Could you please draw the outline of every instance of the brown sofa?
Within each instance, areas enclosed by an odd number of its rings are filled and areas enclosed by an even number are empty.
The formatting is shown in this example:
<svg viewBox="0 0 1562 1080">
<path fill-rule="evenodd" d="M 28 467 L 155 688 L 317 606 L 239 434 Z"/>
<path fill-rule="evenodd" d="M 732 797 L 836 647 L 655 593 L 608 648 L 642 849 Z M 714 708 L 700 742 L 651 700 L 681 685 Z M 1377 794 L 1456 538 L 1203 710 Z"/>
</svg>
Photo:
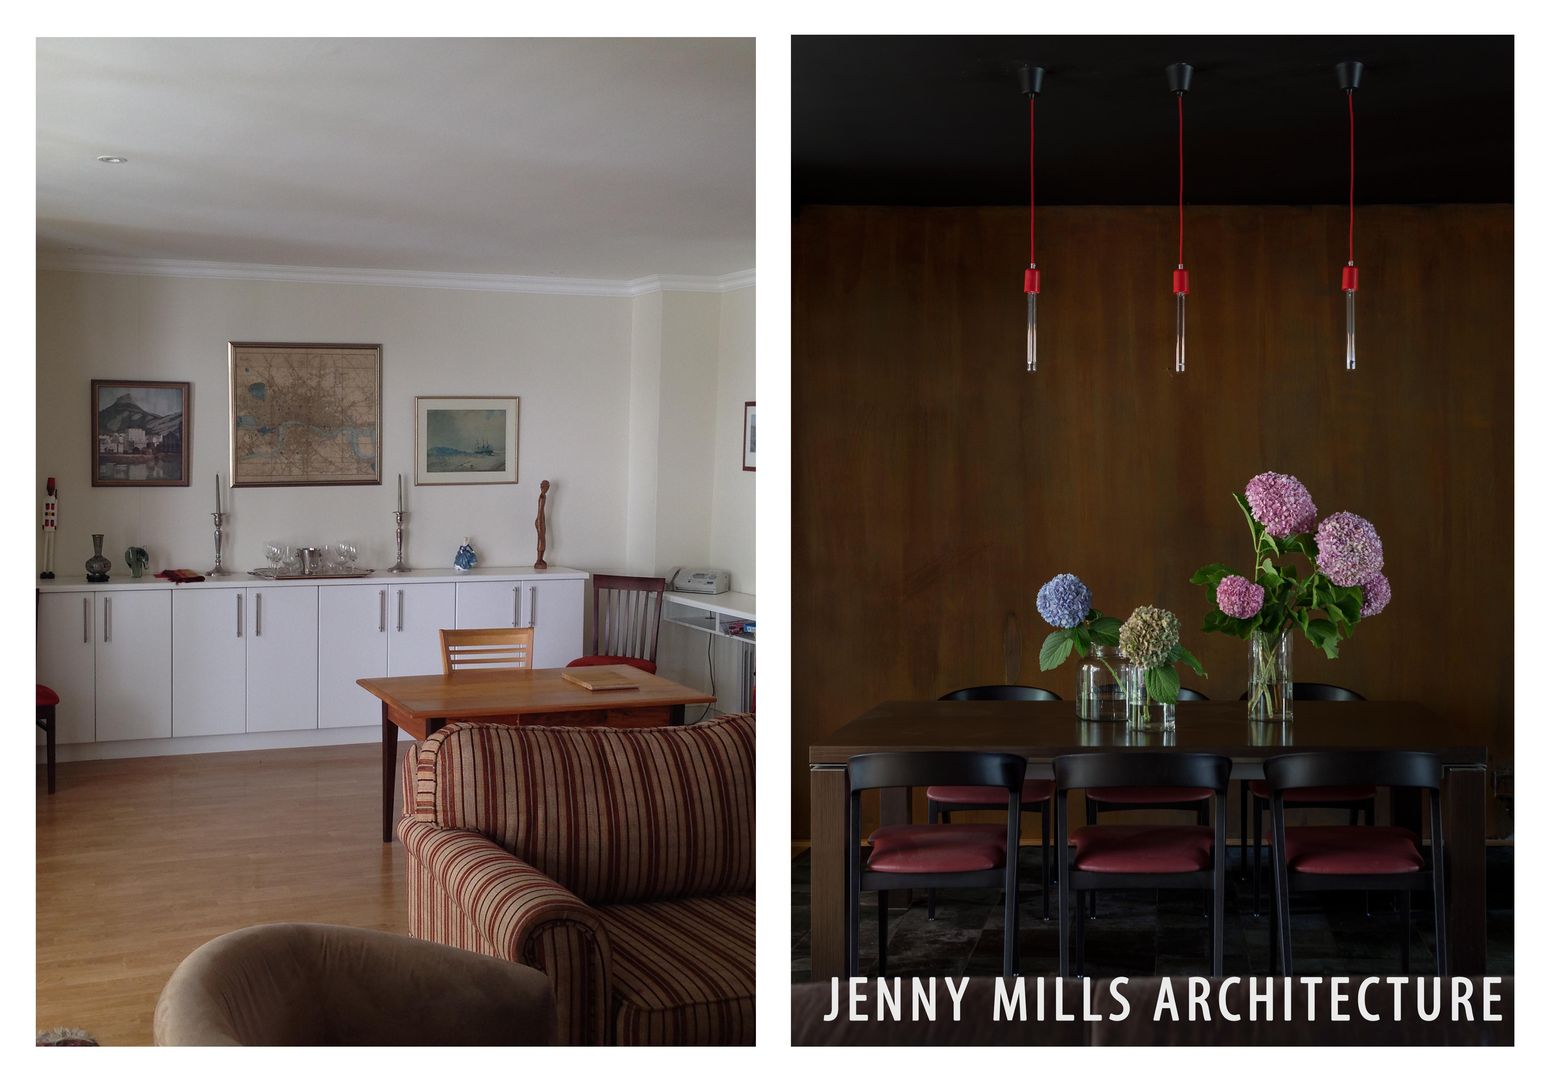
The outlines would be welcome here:
<svg viewBox="0 0 1562 1080">
<path fill-rule="evenodd" d="M 407 852 L 409 923 L 413 936 L 533 966 L 547 975 L 556 993 L 560 1042 L 578 1044 L 752 1044 L 754 1037 L 754 719 L 742 714 L 695 726 L 640 729 L 453 724 L 436 732 L 410 754 L 402 773 L 408 809 L 397 830 Z"/>
<path fill-rule="evenodd" d="M 946 994 L 936 1018 L 911 1017 L 909 988 L 903 990 L 901 1019 L 824 1022 L 834 1007 L 830 983 L 799 984 L 792 990 L 792 1043 L 799 1046 L 978 1045 L 1112 1046 L 1117 1045 L 1214 1046 L 1311 1045 L 1470 1045 L 1513 1046 L 1513 979 L 1503 977 L 1499 986 L 1501 1020 L 1481 1020 L 1482 980 L 1474 979 L 1473 1020 L 1451 1020 L 1449 979 L 1443 979 L 1439 1019 L 1422 1022 L 1417 1013 L 1414 984 L 1404 989 L 1401 1022 L 1392 1021 L 1393 989 L 1380 980 L 1366 989 L 1364 1006 L 1382 1019 L 1372 1022 L 1353 1015 L 1363 977 L 1350 978 L 1346 1021 L 1331 1020 L 1327 982 L 1319 987 L 1315 1017 L 1308 1020 L 1301 988 L 1295 989 L 1290 1021 L 1284 1020 L 1277 978 L 1273 1021 L 1264 1020 L 1263 1006 L 1250 1012 L 1248 980 L 1244 977 L 1226 996 L 1227 1009 L 1237 1017 L 1259 1016 L 1257 1022 L 1227 1020 L 1211 997 L 1209 1019 L 1189 1017 L 1187 977 L 1170 978 L 1181 1021 L 1154 1020 L 1161 978 L 1133 977 L 1117 990 L 1128 1003 L 1128 1014 L 1118 1021 L 1086 1021 L 1083 1007 L 1086 985 L 1082 980 L 1064 979 L 1061 1009 L 1052 999 L 1058 983 L 1045 976 L 1046 1018 L 1039 1021 L 1034 977 L 1025 978 L 1026 1019 L 993 1019 L 995 978 L 971 978 L 962 999 L 962 1021 L 954 1023 Z M 1110 991 L 1111 978 L 1090 979 L 1091 1013 L 1104 1018 L 1120 1013 L 1122 1007 Z M 877 989 L 873 980 L 868 981 L 866 1014 L 874 1017 Z"/>
<path fill-rule="evenodd" d="M 160 996 L 154 1014 L 154 1043 L 161 1046 L 386 1046 L 547 1045 L 556 1029 L 552 988 L 540 973 L 490 958 L 382 931 L 318 924 L 265 924 L 231 932 L 201 945 L 178 966 Z"/>
</svg>

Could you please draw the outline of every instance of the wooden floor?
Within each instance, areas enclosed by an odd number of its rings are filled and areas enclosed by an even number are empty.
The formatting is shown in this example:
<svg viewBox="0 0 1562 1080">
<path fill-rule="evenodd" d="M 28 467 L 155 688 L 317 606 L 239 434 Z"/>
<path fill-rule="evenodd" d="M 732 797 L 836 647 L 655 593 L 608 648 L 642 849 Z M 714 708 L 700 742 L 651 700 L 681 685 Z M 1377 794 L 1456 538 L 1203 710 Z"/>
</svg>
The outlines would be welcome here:
<svg viewBox="0 0 1562 1080">
<path fill-rule="evenodd" d="M 82 1027 L 105 1045 L 150 1044 L 155 1000 L 174 968 L 193 948 L 227 931 L 264 922 L 321 922 L 406 932 L 405 863 L 401 844 L 380 840 L 380 746 L 374 744 L 60 764 L 56 795 L 46 795 L 40 768 L 37 783 L 37 1028 Z"/>
</svg>

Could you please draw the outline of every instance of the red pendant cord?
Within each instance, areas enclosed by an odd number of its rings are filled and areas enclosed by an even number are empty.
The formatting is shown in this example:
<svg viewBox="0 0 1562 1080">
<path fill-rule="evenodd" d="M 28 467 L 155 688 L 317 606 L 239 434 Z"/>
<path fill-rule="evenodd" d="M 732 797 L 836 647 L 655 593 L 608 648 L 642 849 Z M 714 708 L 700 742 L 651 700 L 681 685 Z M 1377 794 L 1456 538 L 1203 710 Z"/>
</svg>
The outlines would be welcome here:
<svg viewBox="0 0 1562 1080">
<path fill-rule="evenodd" d="M 1354 263 L 1354 200 L 1355 154 L 1354 122 L 1353 93 L 1347 92 L 1349 119 L 1349 215 L 1348 260 Z"/>
<path fill-rule="evenodd" d="M 1030 265 L 1035 266 L 1035 197 L 1034 193 L 1035 183 L 1035 128 L 1034 124 L 1035 96 L 1030 96 L 1029 101 L 1030 148 L 1029 174 L 1030 220 Z"/>
<path fill-rule="evenodd" d="M 1184 191 L 1183 110 L 1183 96 L 1180 92 L 1177 96 L 1178 116 L 1179 181 L 1179 247 L 1178 262 L 1180 267 L 1184 262 L 1183 254 L 1184 238 L 1184 214 L 1183 209 Z"/>
</svg>

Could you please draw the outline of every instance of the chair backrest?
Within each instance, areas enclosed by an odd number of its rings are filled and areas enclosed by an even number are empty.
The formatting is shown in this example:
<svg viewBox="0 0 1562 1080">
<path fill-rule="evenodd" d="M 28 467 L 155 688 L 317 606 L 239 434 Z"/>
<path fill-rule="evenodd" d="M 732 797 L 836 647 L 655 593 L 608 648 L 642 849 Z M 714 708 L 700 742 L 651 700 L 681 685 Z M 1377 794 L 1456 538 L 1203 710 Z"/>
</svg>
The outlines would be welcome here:
<svg viewBox="0 0 1562 1080">
<path fill-rule="evenodd" d="M 939 700 L 948 701 L 1057 701 L 1062 700 L 1059 695 L 1046 689 L 1024 685 L 1004 684 L 995 684 L 969 687 L 949 692 L 942 696 Z"/>
<path fill-rule="evenodd" d="M 1210 789 L 1223 794 L 1230 776 L 1231 762 L 1229 758 L 1213 754 L 1152 751 L 1112 751 L 1063 755 L 1054 760 L 1053 766 L 1057 789 L 1063 791 L 1082 788 L 1160 787 Z"/>
<path fill-rule="evenodd" d="M 1441 784 L 1442 762 L 1436 754 L 1422 751 L 1367 750 L 1363 751 L 1326 751 L 1285 754 L 1269 758 L 1264 765 L 1265 778 L 1272 792 L 1305 787 L 1358 786 L 1379 786 L 1438 790 Z"/>
<path fill-rule="evenodd" d="M 497 668 L 528 669 L 532 666 L 534 627 L 517 628 L 440 629 L 440 640 L 444 674 L 449 675 L 461 670 L 488 670 Z"/>
<path fill-rule="evenodd" d="M 1177 695 L 1177 700 L 1182 702 L 1203 701 L 1207 701 L 1210 699 L 1205 694 L 1189 687 L 1179 687 Z"/>
<path fill-rule="evenodd" d="M 1311 682 L 1293 682 L 1293 699 L 1309 701 L 1361 701 L 1366 700 L 1362 694 L 1350 689 L 1330 684 Z"/>
<path fill-rule="evenodd" d="M 848 786 L 852 794 L 877 788 L 937 785 L 981 786 L 1004 788 L 1016 794 L 1022 792 L 1027 762 L 1024 757 L 1012 754 L 975 751 L 905 751 L 861 754 L 851 757 L 847 764 Z"/>
<path fill-rule="evenodd" d="M 636 657 L 654 663 L 656 659 L 663 598 L 667 582 L 659 577 L 611 575 L 596 574 L 593 578 L 592 655 Z"/>
</svg>

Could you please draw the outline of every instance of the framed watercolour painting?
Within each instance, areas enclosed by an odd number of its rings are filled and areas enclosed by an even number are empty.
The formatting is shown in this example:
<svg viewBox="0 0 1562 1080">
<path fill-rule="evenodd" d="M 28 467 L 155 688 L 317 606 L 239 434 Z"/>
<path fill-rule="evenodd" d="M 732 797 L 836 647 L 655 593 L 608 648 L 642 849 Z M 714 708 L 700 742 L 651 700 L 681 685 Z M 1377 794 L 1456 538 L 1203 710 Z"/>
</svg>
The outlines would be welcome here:
<svg viewBox="0 0 1562 1080">
<path fill-rule="evenodd" d="M 743 438 L 742 467 L 743 471 L 756 471 L 755 428 L 755 415 L 756 407 L 754 401 L 747 401 L 744 407 Z"/>
<path fill-rule="evenodd" d="M 381 347 L 377 345 L 230 342 L 230 467 L 233 487 L 374 484 L 381 481 Z"/>
<path fill-rule="evenodd" d="M 421 485 L 472 484 L 517 484 L 519 397 L 479 397 L 471 396 L 425 397 L 415 397 L 415 483 Z"/>
<path fill-rule="evenodd" d="M 156 486 L 188 486 L 190 462 L 189 427 L 190 383 L 128 380 L 93 380 L 91 384 L 91 486 L 151 487 Z"/>
</svg>

